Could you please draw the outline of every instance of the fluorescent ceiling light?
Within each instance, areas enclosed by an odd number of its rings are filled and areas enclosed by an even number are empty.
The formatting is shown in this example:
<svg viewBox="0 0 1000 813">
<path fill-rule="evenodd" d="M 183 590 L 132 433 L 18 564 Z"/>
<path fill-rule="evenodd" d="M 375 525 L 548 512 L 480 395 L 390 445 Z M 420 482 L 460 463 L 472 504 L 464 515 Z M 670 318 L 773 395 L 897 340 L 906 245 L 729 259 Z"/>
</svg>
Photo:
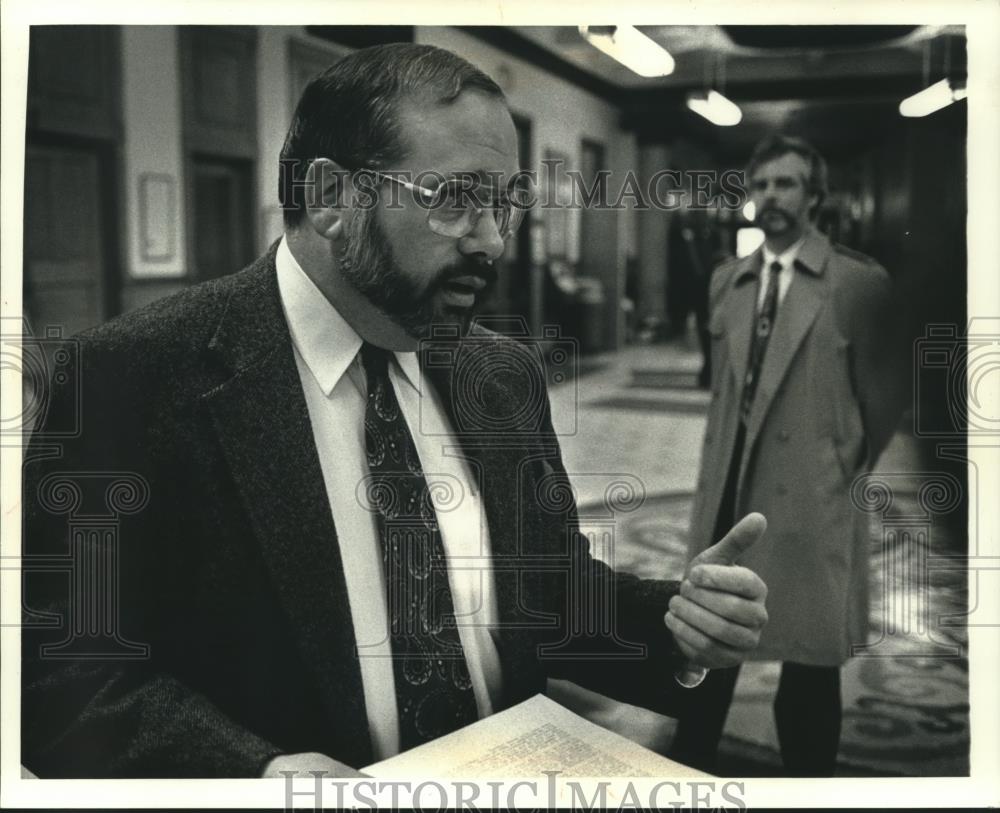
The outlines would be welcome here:
<svg viewBox="0 0 1000 813">
<path fill-rule="evenodd" d="M 943 79 L 904 99 L 899 106 L 899 113 L 905 117 L 924 117 L 957 101 L 966 98 L 967 92 L 964 84 L 953 83 L 948 79 Z"/>
<path fill-rule="evenodd" d="M 638 75 L 645 77 L 656 77 L 669 75 L 674 71 L 675 62 L 672 56 L 661 46 L 633 26 L 579 26 L 579 31 L 585 40 Z"/>
<path fill-rule="evenodd" d="M 732 126 L 738 124 L 742 118 L 742 112 L 737 105 L 720 93 L 714 90 L 710 90 L 705 93 L 690 94 L 687 99 L 688 108 L 702 116 L 712 123 L 718 126 Z"/>
</svg>

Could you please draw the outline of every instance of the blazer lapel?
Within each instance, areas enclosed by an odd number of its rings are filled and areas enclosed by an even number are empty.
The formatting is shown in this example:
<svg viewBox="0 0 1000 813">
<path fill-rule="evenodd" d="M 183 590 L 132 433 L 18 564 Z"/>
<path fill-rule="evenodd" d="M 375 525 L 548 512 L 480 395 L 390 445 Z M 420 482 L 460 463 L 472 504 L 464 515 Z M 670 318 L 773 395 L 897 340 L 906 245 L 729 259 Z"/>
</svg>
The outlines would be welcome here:
<svg viewBox="0 0 1000 813">
<path fill-rule="evenodd" d="M 519 553 L 513 543 L 519 534 L 506 532 L 515 525 L 515 515 L 508 514 L 509 502 L 516 499 L 517 483 L 507 483 L 505 490 L 494 487 L 498 474 L 514 470 L 504 456 L 512 454 L 523 456 L 523 449 L 505 448 L 505 439 L 475 431 L 463 431 L 459 413 L 474 414 L 483 407 L 480 403 L 473 409 L 461 410 L 455 400 L 462 396 L 453 388 L 454 363 L 446 365 L 428 365 L 424 367 L 425 374 L 438 393 L 462 454 L 471 466 L 473 477 L 478 479 L 491 538 L 491 552 L 494 559 L 515 558 Z M 499 600 L 514 596 L 497 596 L 501 611 L 508 602 Z M 457 343 L 449 354 L 453 360 L 458 355 Z M 503 383 L 495 378 L 490 384 L 503 389 Z"/>
<path fill-rule="evenodd" d="M 304 663 L 313 670 L 331 718 L 343 721 L 331 735 L 365 765 L 372 757 L 360 670 L 356 657 L 356 644 L 337 537 L 290 337 L 280 303 L 272 250 L 248 273 L 246 285 L 234 292 L 210 346 L 233 374 L 227 381 L 203 396 L 250 519 Z"/>
<path fill-rule="evenodd" d="M 521 438 L 463 430 L 459 415 L 477 415 L 484 409 L 485 403 L 460 405 L 464 390 L 453 388 L 456 361 L 460 352 L 460 342 L 452 339 L 445 342 L 424 342 L 421 347 L 421 359 L 434 359 L 434 364 L 423 364 L 424 373 L 438 393 L 462 453 L 479 482 L 490 538 L 491 555 L 500 626 L 491 632 L 500 655 L 504 678 L 504 707 L 540 691 L 533 679 L 538 673 L 532 629 L 540 621 L 524 613 L 525 599 L 524 591 L 530 589 L 530 580 L 525 579 L 523 541 L 532 535 L 525 530 L 535 518 L 524 517 L 525 500 L 520 499 L 526 486 L 517 478 L 529 476 L 530 461 L 545 452 L 539 446 L 537 433 Z M 500 403 L 515 396 L 499 377 L 492 377 L 489 400 Z M 450 364 L 441 364 L 439 359 L 451 358 Z"/>
<path fill-rule="evenodd" d="M 800 251 L 795 263 L 795 277 L 778 309 L 774 330 L 768 345 L 747 426 L 746 448 L 751 449 L 762 426 L 770 405 L 798 350 L 813 324 L 826 299 L 826 279 L 823 273 L 831 245 L 819 232 L 811 231 Z M 744 470 L 750 456 L 744 454 L 743 463 Z"/>
</svg>

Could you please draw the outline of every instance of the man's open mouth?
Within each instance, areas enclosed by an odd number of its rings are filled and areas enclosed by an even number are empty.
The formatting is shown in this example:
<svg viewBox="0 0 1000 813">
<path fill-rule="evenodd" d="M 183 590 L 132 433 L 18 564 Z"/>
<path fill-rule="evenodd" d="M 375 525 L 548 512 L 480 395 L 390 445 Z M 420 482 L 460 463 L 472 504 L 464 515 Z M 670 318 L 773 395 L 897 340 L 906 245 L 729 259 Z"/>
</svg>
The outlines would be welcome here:
<svg viewBox="0 0 1000 813">
<path fill-rule="evenodd" d="M 466 275 L 458 277 L 452 278 L 447 281 L 444 286 L 460 292 L 468 292 L 476 294 L 483 290 L 487 284 L 486 280 L 479 276 L 475 275 Z"/>
</svg>

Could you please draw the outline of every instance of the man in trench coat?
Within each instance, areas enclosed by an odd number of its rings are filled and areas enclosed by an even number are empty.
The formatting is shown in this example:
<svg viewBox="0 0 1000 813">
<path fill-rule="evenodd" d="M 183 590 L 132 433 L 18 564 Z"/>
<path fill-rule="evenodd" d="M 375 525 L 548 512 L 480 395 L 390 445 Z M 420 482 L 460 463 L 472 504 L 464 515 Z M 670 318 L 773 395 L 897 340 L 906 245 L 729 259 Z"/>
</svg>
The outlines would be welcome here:
<svg viewBox="0 0 1000 813">
<path fill-rule="evenodd" d="M 851 482 L 871 468 L 893 432 L 900 414 L 899 364 L 891 358 L 890 281 L 886 271 L 868 257 L 831 243 L 812 223 L 826 190 L 826 166 L 816 149 L 797 139 L 776 136 L 759 144 L 751 159 L 746 176 L 765 243 L 754 254 L 719 265 L 711 282 L 712 395 L 689 541 L 691 556 L 711 545 L 714 530 L 744 511 L 759 511 L 768 518 L 767 543 L 741 556 L 740 563 L 758 573 L 769 587 L 768 606 L 770 622 L 752 659 L 784 662 L 774 710 L 785 771 L 792 775 L 832 775 L 836 762 L 841 716 L 839 668 L 866 639 L 870 540 L 868 516 L 851 503 Z M 674 748 L 677 757 L 711 770 L 739 667 L 713 672 L 680 720 Z M 773 294 L 772 312 L 766 313 L 768 293 Z"/>
</svg>

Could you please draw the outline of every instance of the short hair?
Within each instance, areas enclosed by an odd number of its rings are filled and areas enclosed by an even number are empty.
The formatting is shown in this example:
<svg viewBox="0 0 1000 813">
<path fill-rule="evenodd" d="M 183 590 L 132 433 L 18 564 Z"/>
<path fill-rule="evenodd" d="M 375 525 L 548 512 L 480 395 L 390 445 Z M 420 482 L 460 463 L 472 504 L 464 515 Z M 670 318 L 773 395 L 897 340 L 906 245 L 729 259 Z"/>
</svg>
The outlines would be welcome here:
<svg viewBox="0 0 1000 813">
<path fill-rule="evenodd" d="M 807 186 L 810 193 L 816 195 L 818 199 L 810 214 L 815 216 L 828 192 L 828 173 L 826 161 L 818 151 L 804 139 L 775 133 L 759 142 L 754 149 L 746 168 L 746 179 L 749 184 L 753 174 L 761 165 L 791 153 L 795 154 L 806 160 L 810 168 Z"/>
<path fill-rule="evenodd" d="M 310 81 L 303 92 L 295 111 L 280 155 L 278 192 L 286 227 L 294 227 L 303 219 L 305 210 L 303 181 L 312 161 L 319 157 L 331 158 L 347 169 L 381 168 L 404 157 L 408 149 L 397 122 L 399 102 L 406 98 L 425 96 L 440 104 L 452 103 L 464 90 L 474 89 L 505 99 L 503 91 L 491 78 L 466 60 L 446 50 L 429 45 L 394 43 L 362 49 L 340 59 Z"/>
</svg>

